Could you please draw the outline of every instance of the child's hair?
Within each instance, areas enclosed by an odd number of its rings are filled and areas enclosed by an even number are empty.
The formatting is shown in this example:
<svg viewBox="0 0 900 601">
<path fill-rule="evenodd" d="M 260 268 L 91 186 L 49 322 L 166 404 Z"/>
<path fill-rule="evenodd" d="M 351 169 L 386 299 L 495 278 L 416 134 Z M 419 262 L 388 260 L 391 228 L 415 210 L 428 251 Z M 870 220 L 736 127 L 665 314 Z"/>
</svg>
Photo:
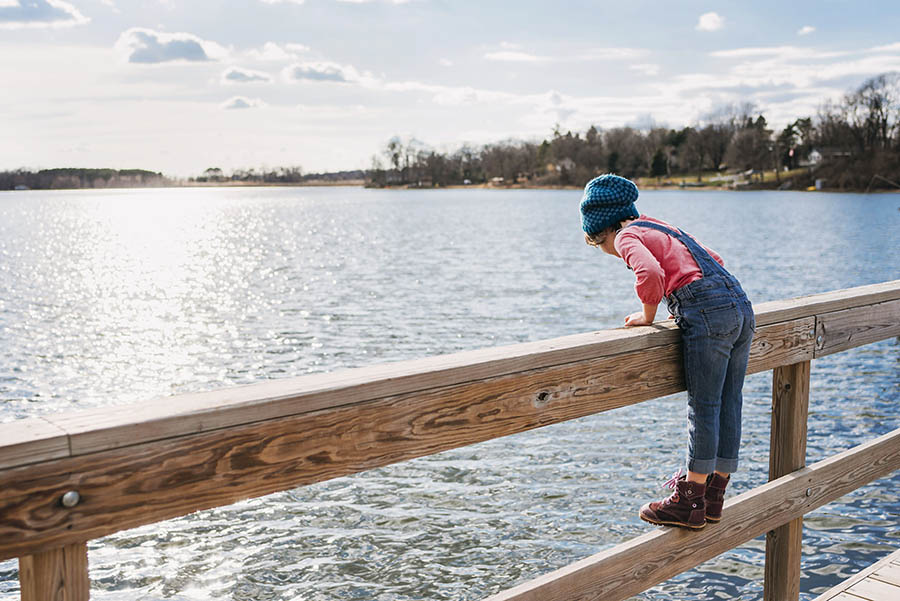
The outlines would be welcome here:
<svg viewBox="0 0 900 601">
<path fill-rule="evenodd" d="M 602 231 L 592 234 L 585 234 L 586 243 L 592 246 L 600 246 L 609 235 L 615 235 L 623 228 L 623 224 L 634 220 L 634 218 L 627 218 L 601 230 Z"/>
</svg>

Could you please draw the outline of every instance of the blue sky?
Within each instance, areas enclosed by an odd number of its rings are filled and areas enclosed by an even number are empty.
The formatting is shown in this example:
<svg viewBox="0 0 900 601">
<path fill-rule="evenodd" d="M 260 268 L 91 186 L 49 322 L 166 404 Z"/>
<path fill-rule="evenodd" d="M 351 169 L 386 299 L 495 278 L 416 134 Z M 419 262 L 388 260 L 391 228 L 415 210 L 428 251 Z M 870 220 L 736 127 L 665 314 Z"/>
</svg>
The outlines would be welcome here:
<svg viewBox="0 0 900 601">
<path fill-rule="evenodd" d="M 0 0 L 0 169 L 67 166 L 145 168 L 180 176 L 196 174 L 213 165 L 224 169 L 299 165 L 306 171 L 366 168 L 391 136 L 413 137 L 440 150 L 510 138 L 541 139 L 558 123 L 565 129 L 657 124 L 674 127 L 697 123 L 724 104 L 751 102 L 777 127 L 799 116 L 813 115 L 825 99 L 837 98 L 872 75 L 900 69 L 900 5 L 893 1 L 708 2 L 691 0 L 599 2 L 511 2 L 451 0 L 188 0 Z"/>
</svg>

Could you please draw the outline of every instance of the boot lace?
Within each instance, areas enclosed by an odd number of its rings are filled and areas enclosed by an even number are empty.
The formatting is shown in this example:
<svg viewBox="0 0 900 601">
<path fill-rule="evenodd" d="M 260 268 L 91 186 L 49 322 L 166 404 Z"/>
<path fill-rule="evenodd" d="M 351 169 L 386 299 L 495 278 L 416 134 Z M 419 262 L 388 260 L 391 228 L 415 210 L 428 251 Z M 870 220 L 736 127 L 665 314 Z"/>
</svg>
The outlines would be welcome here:
<svg viewBox="0 0 900 601">
<path fill-rule="evenodd" d="M 677 503 L 678 501 L 677 483 L 683 477 L 683 468 L 679 468 L 664 485 L 667 488 L 674 491 L 669 497 L 663 500 L 662 505 L 666 506 L 672 503 Z"/>
<path fill-rule="evenodd" d="M 683 468 L 679 468 L 670 478 L 669 480 L 665 482 L 664 486 L 672 490 L 676 489 L 677 483 L 683 474 Z"/>
</svg>

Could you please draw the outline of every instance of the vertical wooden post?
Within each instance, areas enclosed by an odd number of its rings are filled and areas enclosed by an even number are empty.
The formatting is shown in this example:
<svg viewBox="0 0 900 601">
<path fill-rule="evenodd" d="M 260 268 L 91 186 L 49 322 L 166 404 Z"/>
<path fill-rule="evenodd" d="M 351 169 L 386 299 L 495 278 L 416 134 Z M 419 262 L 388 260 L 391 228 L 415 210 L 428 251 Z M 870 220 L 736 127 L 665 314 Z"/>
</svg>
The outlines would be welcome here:
<svg viewBox="0 0 900 601">
<path fill-rule="evenodd" d="M 773 372 L 773 397 L 770 454 L 770 481 L 805 467 L 807 434 L 807 422 L 809 398 L 810 362 L 806 361 L 776 368 Z M 802 517 L 767 533 L 764 590 L 764 601 L 797 601 L 799 597 L 799 587 L 801 567 Z"/>
<path fill-rule="evenodd" d="M 89 584 L 87 547 L 86 543 L 77 543 L 71 545 L 19 558 L 19 576 L 21 592 L 21 601 L 89 601 Z"/>
</svg>

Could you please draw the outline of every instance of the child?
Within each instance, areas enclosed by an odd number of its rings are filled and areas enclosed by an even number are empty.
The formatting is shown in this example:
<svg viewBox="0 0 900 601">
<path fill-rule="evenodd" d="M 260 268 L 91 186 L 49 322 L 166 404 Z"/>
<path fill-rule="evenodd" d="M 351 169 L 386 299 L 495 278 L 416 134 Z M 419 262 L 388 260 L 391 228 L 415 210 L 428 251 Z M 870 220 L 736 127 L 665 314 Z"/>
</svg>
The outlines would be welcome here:
<svg viewBox="0 0 900 601">
<path fill-rule="evenodd" d="M 649 325 L 653 322 L 659 302 L 665 297 L 669 312 L 682 332 L 685 382 L 688 394 L 688 438 L 687 475 L 676 474 L 667 484 L 675 491 L 665 500 L 645 504 L 640 510 L 640 517 L 649 523 L 698 529 L 720 520 L 725 488 L 737 466 L 741 429 L 742 389 L 755 323 L 751 305 L 737 280 L 725 270 L 720 257 L 674 226 L 638 213 L 634 204 L 639 192 L 633 181 L 608 173 L 592 180 L 586 186 L 580 207 L 586 242 L 622 259 L 636 275 L 635 289 L 644 309 L 625 317 L 625 326 Z"/>
</svg>

